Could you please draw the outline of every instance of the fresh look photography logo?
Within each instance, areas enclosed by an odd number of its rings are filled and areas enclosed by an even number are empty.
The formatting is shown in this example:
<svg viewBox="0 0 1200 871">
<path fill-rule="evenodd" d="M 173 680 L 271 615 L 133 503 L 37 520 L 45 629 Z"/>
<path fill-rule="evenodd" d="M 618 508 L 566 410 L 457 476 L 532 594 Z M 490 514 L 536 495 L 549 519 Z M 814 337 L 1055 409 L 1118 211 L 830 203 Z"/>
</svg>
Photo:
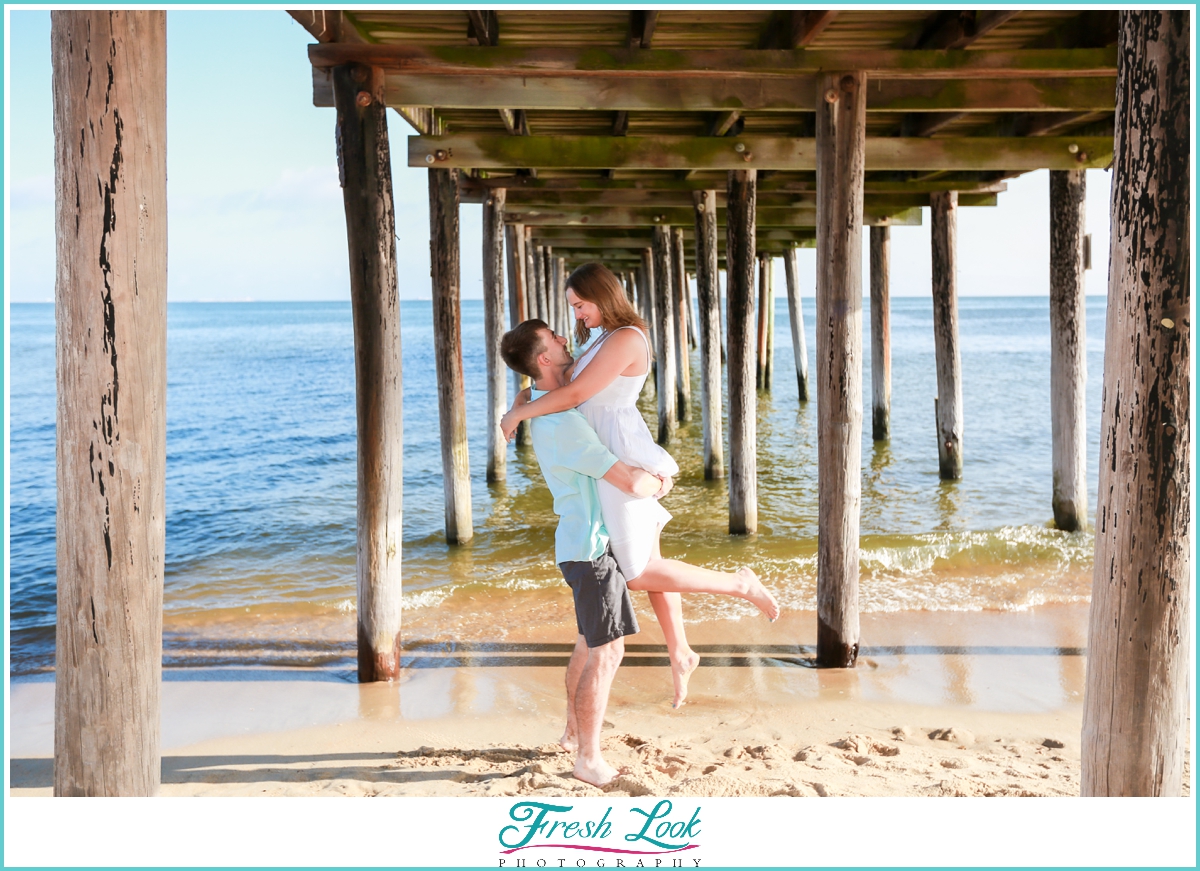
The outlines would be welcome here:
<svg viewBox="0 0 1200 871">
<path fill-rule="evenodd" d="M 575 812 L 574 806 L 532 801 L 517 802 L 508 810 L 509 823 L 500 829 L 498 837 L 501 846 L 499 867 L 514 868 L 596 867 L 631 868 L 643 867 L 700 868 L 700 859 L 675 855 L 698 848 L 695 838 L 701 831 L 700 807 L 676 808 L 669 799 L 661 799 L 652 808 L 632 806 L 620 811 L 609 805 L 599 816 Z M 537 858 L 512 855 L 527 850 L 539 850 Z M 539 851 L 571 851 L 570 856 L 550 855 Z"/>
</svg>

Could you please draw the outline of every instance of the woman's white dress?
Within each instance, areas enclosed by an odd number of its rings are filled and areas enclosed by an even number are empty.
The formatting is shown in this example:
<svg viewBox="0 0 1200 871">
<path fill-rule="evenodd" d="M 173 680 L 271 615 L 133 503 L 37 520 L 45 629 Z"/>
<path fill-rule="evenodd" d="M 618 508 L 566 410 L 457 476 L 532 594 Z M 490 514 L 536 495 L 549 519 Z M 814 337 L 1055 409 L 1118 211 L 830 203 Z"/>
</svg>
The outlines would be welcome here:
<svg viewBox="0 0 1200 871">
<path fill-rule="evenodd" d="M 636 331 L 647 345 L 647 373 L 636 376 L 618 375 L 613 382 L 578 407 L 606 447 L 623 462 L 646 470 L 654 474 L 673 477 L 679 473 L 679 467 L 670 454 L 655 442 L 636 404 L 649 371 L 650 347 L 646 337 L 638 327 L 621 327 Z M 618 564 L 627 580 L 639 577 L 648 563 L 658 530 L 671 519 L 671 514 L 654 498 L 640 499 L 624 494 L 606 481 L 600 480 L 598 489 L 604 520 Z M 572 378 L 577 377 L 593 359 L 607 337 L 601 337 L 576 362 Z"/>
</svg>

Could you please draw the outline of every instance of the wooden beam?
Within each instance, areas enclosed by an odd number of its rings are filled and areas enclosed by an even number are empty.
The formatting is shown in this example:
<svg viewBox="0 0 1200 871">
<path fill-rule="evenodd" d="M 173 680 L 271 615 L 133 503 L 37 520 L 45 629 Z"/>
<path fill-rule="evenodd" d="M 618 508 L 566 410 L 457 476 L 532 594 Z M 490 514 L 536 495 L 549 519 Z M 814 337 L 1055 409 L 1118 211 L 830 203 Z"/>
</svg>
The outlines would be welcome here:
<svg viewBox="0 0 1200 871">
<path fill-rule="evenodd" d="M 724 136 L 731 131 L 742 116 L 740 110 L 727 110 L 716 114 L 709 129 L 709 135 L 717 137 Z"/>
<path fill-rule="evenodd" d="M 890 228 L 885 226 L 873 226 L 870 230 L 870 308 L 871 330 L 872 404 L 872 432 L 874 441 L 887 441 L 890 437 L 891 366 L 890 321 Z"/>
<path fill-rule="evenodd" d="M 494 46 L 498 45 L 499 27 L 497 13 L 492 10 L 471 10 L 467 11 L 468 19 L 468 43 L 473 45 L 486 46 Z"/>
<path fill-rule="evenodd" d="M 349 63 L 363 63 L 401 74 L 482 75 L 523 79 L 577 77 L 644 79 L 794 78 L 819 76 L 829 69 L 862 69 L 872 80 L 894 78 L 940 78 L 944 79 L 1057 77 L 1062 75 L 1112 77 L 1118 57 L 1114 48 L 935 51 L 877 50 L 689 50 L 497 46 L 493 47 L 427 46 L 384 44 L 326 43 L 308 46 L 308 57 L 314 66 L 331 67 Z"/>
<path fill-rule="evenodd" d="M 535 136 L 524 137 L 484 134 L 409 137 L 408 165 L 486 169 L 587 169 L 734 170 L 750 166 L 762 170 L 812 171 L 816 166 L 815 139 L 754 136 L 724 137 L 653 136 Z M 866 140 L 867 170 L 897 170 L 958 171 L 1104 168 L 1112 159 L 1112 140 L 1105 137 L 1045 137 L 1041 138 L 981 137 L 946 139 L 879 137 Z"/>
<path fill-rule="evenodd" d="M 937 193 L 931 211 L 932 275 L 935 348 L 938 393 L 935 401 L 938 439 L 939 474 L 943 480 L 956 480 L 962 478 L 964 421 L 957 299 L 957 250 L 956 245 L 957 205 L 955 192 Z"/>
<path fill-rule="evenodd" d="M 532 228 L 534 241 L 561 247 L 585 247 L 591 243 L 599 247 L 646 247 L 652 244 L 653 227 L 598 227 L 594 228 L 578 227 L 545 226 Z M 758 228 L 756 240 L 759 245 L 774 243 L 788 244 L 815 238 L 815 228 Z M 686 241 L 693 241 L 693 230 L 689 227 L 682 227 Z"/>
<path fill-rule="evenodd" d="M 795 251 L 795 247 L 789 247 L 783 254 L 789 313 L 794 359 L 798 382 L 798 402 L 806 402 L 810 400 L 809 377 L 806 339 Z"/>
<path fill-rule="evenodd" d="M 460 195 L 465 203 L 469 197 L 478 197 L 480 203 L 486 190 L 501 187 L 510 189 L 510 197 L 519 197 L 530 191 L 591 191 L 604 192 L 622 190 L 685 192 L 708 189 L 721 173 L 712 173 L 707 177 L 679 178 L 667 175 L 650 173 L 633 178 L 617 178 L 609 180 L 594 175 L 565 177 L 545 176 L 538 178 L 510 175 L 490 175 L 486 177 L 460 177 Z M 956 190 L 962 193 L 1002 193 L 1008 188 L 1006 183 L 993 177 L 994 173 L 956 173 L 951 177 L 933 180 L 927 183 L 891 178 L 904 172 L 869 174 L 864 185 L 865 193 L 928 193 L 939 190 Z M 778 173 L 759 182 L 760 193 L 816 193 L 816 183 L 812 174 L 788 174 Z M 725 194 L 722 189 L 718 193 L 719 203 L 725 203 Z"/>
<path fill-rule="evenodd" d="M 804 47 L 812 43 L 836 17 L 837 12 L 833 10 L 812 10 L 800 11 L 790 12 L 790 48 L 794 49 Z"/>
<path fill-rule="evenodd" d="M 508 200 L 508 209 L 524 210 L 584 207 L 641 207 L 651 209 L 655 207 L 686 208 L 691 205 L 692 191 L 651 191 L 625 188 L 610 190 L 570 191 L 513 189 Z M 869 209 L 877 211 L 888 209 L 906 209 L 930 205 L 930 193 L 922 192 L 904 193 L 872 192 L 865 194 L 865 201 Z M 758 194 L 758 208 L 803 208 L 816 207 L 816 190 L 799 193 L 769 192 Z M 998 200 L 995 193 L 960 194 L 960 206 L 995 206 Z M 718 209 L 725 209 L 725 197 L 723 191 L 717 198 Z"/>
<path fill-rule="evenodd" d="M 568 111 L 670 111 L 809 112 L 816 93 L 813 77 L 750 79 L 732 77 L 695 79 L 667 76 L 633 81 L 617 76 L 571 76 L 548 78 L 493 77 L 486 73 L 446 76 L 429 73 L 395 73 L 388 76 L 388 102 L 390 106 L 433 105 L 446 109 L 498 109 L 519 105 L 531 110 Z M 1078 76 L 1061 74 L 961 79 L 873 79 L 867 106 L 869 112 L 926 111 L 959 111 L 984 112 L 1077 110 L 1112 111 L 1116 81 L 1110 69 L 1107 76 Z M 315 106 L 332 105 L 325 68 L 314 67 L 313 100 Z"/>
<path fill-rule="evenodd" d="M 726 254 L 727 258 L 728 384 L 730 447 L 728 490 L 730 502 L 729 530 L 731 534 L 745 534 L 757 531 L 756 393 L 754 388 L 755 374 L 755 353 L 753 336 L 755 241 L 755 197 L 756 171 L 752 169 L 730 172 L 727 195 L 730 217 L 727 227 Z"/>
<path fill-rule="evenodd" d="M 647 49 L 651 47 L 658 16 L 658 11 L 640 10 L 630 10 L 629 30 L 625 46 L 630 49 Z"/>
<path fill-rule="evenodd" d="M 487 375 L 488 435 L 487 450 L 486 478 L 489 483 L 504 480 L 506 473 L 507 444 L 499 428 L 499 421 L 507 409 L 507 397 L 504 379 L 506 368 L 499 352 L 501 336 L 504 332 L 503 319 L 504 287 L 504 229 L 503 214 L 507 191 L 498 189 L 483 206 L 482 261 L 485 330 L 484 347 Z"/>
<path fill-rule="evenodd" d="M 53 794 L 57 796 L 157 796 L 161 780 L 160 732 L 167 433 L 167 93 L 166 14 L 161 11 L 95 10 L 52 11 L 50 38 L 54 102 L 57 267 L 55 284 L 57 512 Z"/>
<path fill-rule="evenodd" d="M 854 668 L 859 648 L 859 613 L 858 609 L 862 407 L 861 238 L 866 132 L 865 94 L 867 79 L 861 72 L 827 74 L 821 91 L 827 96 L 817 104 L 819 214 L 817 248 L 816 299 L 816 330 L 818 445 L 817 665 L 821 667 Z"/>
<path fill-rule="evenodd" d="M 1056 527 L 1071 533 L 1086 526 L 1088 514 L 1086 474 L 1087 451 L 1086 392 L 1087 360 L 1084 244 L 1085 232 L 1086 173 L 1082 171 L 1058 171 L 1050 173 L 1050 272 L 1052 475 L 1052 506 Z"/>
<path fill-rule="evenodd" d="M 695 234 L 694 257 L 699 315 L 699 346 L 700 362 L 702 453 L 705 480 L 715 480 L 725 477 L 723 445 L 719 297 L 718 268 L 718 230 L 716 222 L 716 191 L 698 191 L 693 194 L 695 206 Z"/>
<path fill-rule="evenodd" d="M 678 426 L 677 389 L 677 372 L 675 354 L 675 315 L 671 235 L 669 226 L 657 226 L 654 231 L 653 252 L 653 267 L 656 305 L 657 359 L 658 431 L 657 440 L 660 445 L 669 445 L 673 439 Z"/>
<path fill-rule="evenodd" d="M 430 169 L 429 174 L 429 208 L 431 235 L 431 263 L 434 339 L 434 359 L 437 381 L 441 452 L 445 505 L 445 531 L 447 542 L 452 545 L 465 544 L 473 537 L 471 498 L 462 353 L 459 251 L 459 211 L 457 170 Z"/>
<path fill-rule="evenodd" d="M 338 10 L 288 10 L 288 14 L 320 43 L 363 43 L 367 41 L 359 31 L 350 13 Z"/>
<path fill-rule="evenodd" d="M 934 13 L 902 43 L 905 48 L 930 50 L 937 49 L 964 49 L 980 38 L 1014 17 L 1021 10 L 999 10 L 982 12 L 970 11 L 945 11 Z"/>
<path fill-rule="evenodd" d="M 524 210 L 515 206 L 505 212 L 505 221 L 524 224 L 528 227 L 542 226 L 563 227 L 570 226 L 593 227 L 651 227 L 659 225 L 676 225 L 689 211 L 683 207 L 665 207 L 661 208 L 608 206 L 593 207 L 575 206 L 561 208 Z M 790 209 L 766 207 L 758 211 L 759 217 L 757 223 L 764 227 L 792 228 L 815 227 L 817 210 L 814 205 Z M 921 207 L 879 208 L 867 207 L 862 214 L 866 225 L 882 224 L 920 226 L 922 220 Z M 724 227 L 727 217 L 727 210 L 718 210 L 718 225 Z"/>
<path fill-rule="evenodd" d="M 1192 213 L 1191 40 L 1192 9 L 1121 11 L 1121 62 L 1115 159 L 1112 178 L 1110 263 L 1093 578 L 1083 719 L 1081 793 L 1085 796 L 1182 796 L 1191 744 L 1191 677 L 1194 673 L 1191 609 L 1195 581 L 1192 420 L 1193 364 Z"/>
</svg>

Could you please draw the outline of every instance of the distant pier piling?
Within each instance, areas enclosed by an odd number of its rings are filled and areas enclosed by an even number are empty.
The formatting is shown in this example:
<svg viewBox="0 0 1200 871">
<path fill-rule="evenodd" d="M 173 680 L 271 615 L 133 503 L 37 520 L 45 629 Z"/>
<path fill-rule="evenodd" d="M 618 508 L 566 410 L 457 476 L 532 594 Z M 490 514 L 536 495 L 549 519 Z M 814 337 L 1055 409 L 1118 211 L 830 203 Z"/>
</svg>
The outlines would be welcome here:
<svg viewBox="0 0 1200 871">
<path fill-rule="evenodd" d="M 755 383 L 754 298 L 757 170 L 730 170 L 727 200 L 727 234 L 726 257 L 728 324 L 728 380 L 730 445 L 729 462 L 730 534 L 752 533 L 757 530 L 756 400 Z"/>
<path fill-rule="evenodd" d="M 693 194 L 695 213 L 697 306 L 699 310 L 699 345 L 701 369 L 701 393 L 704 475 L 709 480 L 724 478 L 724 460 L 722 414 L 720 304 L 718 277 L 717 191 L 698 191 Z"/>
<path fill-rule="evenodd" d="M 872 435 L 874 441 L 887 441 L 890 436 L 891 363 L 890 332 L 890 296 L 889 281 L 890 259 L 890 226 L 870 227 L 870 296 L 872 375 Z"/>
<path fill-rule="evenodd" d="M 510 329 L 530 318 L 526 279 L 525 234 L 523 225 L 518 224 L 510 224 L 505 227 L 507 248 L 506 252 L 509 293 Z M 530 446 L 531 440 L 528 421 L 523 421 L 518 425 L 514 438 L 515 444 L 519 446 Z M 514 394 L 530 386 L 531 381 L 528 376 L 522 375 L 513 371 Z"/>
<path fill-rule="evenodd" d="M 506 473 L 507 446 L 499 427 L 500 420 L 507 408 L 507 394 L 504 378 L 506 369 L 499 352 L 500 340 L 504 330 L 504 232 L 503 217 L 507 190 L 499 188 L 493 190 L 485 200 L 483 207 L 482 235 L 483 253 L 482 261 L 486 367 L 488 420 L 486 478 L 489 483 L 504 480 Z"/>
<path fill-rule="evenodd" d="M 783 256 L 787 289 L 790 322 L 794 353 L 794 359 L 798 383 L 799 402 L 809 401 L 809 378 L 807 352 L 802 303 L 799 287 L 796 252 L 794 247 L 786 250 Z"/>
<path fill-rule="evenodd" d="M 935 349 L 938 394 L 935 406 L 938 438 L 939 473 L 942 480 L 956 480 L 962 478 L 964 420 L 958 322 L 956 229 L 958 205 L 957 191 L 931 193 L 932 279 Z"/>
<path fill-rule="evenodd" d="M 682 227 L 672 227 L 671 235 L 673 268 L 672 272 L 674 295 L 676 366 L 677 400 L 677 414 L 679 423 L 691 422 L 691 389 L 688 317 L 688 286 L 684 240 L 684 233 Z"/>
<path fill-rule="evenodd" d="M 657 442 L 662 445 L 670 444 L 678 427 L 675 346 L 675 326 L 672 279 L 672 262 L 673 258 L 670 227 L 656 225 L 654 229 L 653 266 L 656 312 L 656 329 L 659 351 L 657 362 L 658 420 Z"/>
</svg>

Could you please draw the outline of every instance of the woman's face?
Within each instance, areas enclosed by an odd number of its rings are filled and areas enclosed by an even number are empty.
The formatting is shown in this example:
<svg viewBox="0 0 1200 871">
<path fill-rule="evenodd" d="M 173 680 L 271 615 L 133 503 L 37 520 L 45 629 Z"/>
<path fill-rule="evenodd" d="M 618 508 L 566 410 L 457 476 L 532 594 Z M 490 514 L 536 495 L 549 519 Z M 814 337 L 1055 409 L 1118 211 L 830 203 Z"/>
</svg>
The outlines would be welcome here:
<svg viewBox="0 0 1200 871">
<path fill-rule="evenodd" d="M 586 327 L 590 329 L 602 327 L 600 310 L 595 304 L 584 300 L 577 296 L 572 288 L 568 288 L 566 292 L 566 298 L 574 313 L 575 319 L 583 322 Z"/>
</svg>

